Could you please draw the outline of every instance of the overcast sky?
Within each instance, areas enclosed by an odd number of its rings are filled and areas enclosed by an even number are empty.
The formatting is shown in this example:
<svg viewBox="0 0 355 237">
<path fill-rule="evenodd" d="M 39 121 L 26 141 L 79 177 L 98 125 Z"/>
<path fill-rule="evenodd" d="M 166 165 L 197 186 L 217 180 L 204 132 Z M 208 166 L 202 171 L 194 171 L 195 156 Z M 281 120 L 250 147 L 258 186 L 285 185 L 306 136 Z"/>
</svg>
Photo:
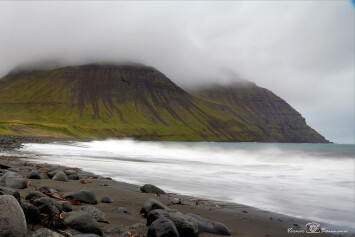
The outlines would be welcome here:
<svg viewBox="0 0 355 237">
<path fill-rule="evenodd" d="M 339 143 L 354 143 L 355 130 L 354 125 L 354 9 L 349 1 L 229 1 L 225 2 L 203 1 L 190 2 L 138 1 L 134 2 L 122 1 L 78 1 L 70 2 L 0 1 L 0 76 L 3 76 L 14 67 L 20 64 L 33 61 L 51 59 L 60 59 L 69 64 L 90 61 L 135 61 L 156 67 L 176 83 L 184 88 L 213 82 L 226 83 L 237 80 L 236 74 L 261 86 L 269 89 L 284 99 L 306 118 L 307 123 L 331 141 Z"/>
</svg>

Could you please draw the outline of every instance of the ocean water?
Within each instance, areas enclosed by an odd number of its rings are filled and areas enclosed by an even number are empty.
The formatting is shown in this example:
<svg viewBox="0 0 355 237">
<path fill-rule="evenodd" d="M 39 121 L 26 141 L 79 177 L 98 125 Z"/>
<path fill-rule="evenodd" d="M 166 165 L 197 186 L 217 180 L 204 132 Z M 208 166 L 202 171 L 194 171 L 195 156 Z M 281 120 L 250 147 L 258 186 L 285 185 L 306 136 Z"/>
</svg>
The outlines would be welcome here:
<svg viewBox="0 0 355 237">
<path fill-rule="evenodd" d="M 26 155 L 39 162 L 45 162 L 77 167 L 113 178 L 117 180 L 140 185 L 147 183 L 154 184 L 169 192 L 243 204 L 297 217 L 343 226 L 353 229 L 355 217 L 354 171 L 355 167 L 355 145 L 319 144 L 282 144 L 236 143 L 187 142 L 148 142 L 128 140 L 105 140 L 101 141 L 53 143 L 49 144 L 27 144 L 17 152 L 21 155 Z"/>
</svg>

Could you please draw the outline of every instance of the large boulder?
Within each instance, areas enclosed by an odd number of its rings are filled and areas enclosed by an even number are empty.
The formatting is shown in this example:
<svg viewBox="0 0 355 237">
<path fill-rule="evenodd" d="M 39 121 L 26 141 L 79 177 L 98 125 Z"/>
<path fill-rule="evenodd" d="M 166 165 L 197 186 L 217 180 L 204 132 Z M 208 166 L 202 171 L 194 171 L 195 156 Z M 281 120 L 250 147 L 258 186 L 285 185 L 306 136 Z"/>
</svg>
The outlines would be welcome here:
<svg viewBox="0 0 355 237">
<path fill-rule="evenodd" d="M 27 230 L 26 219 L 23 210 L 18 202 L 13 196 L 9 195 L 0 196 L 0 236 L 13 237 L 22 237 L 26 236 Z"/>
<path fill-rule="evenodd" d="M 164 217 L 172 221 L 175 225 L 177 229 L 180 236 L 189 237 L 197 237 L 199 233 L 198 230 L 198 225 L 194 218 L 191 217 L 183 214 L 175 210 L 170 209 L 170 210 L 157 209 L 148 213 L 147 218 L 147 225 L 149 226 L 156 220 L 160 218 Z"/>
<path fill-rule="evenodd" d="M 14 196 L 17 200 L 20 200 L 20 193 L 17 191 L 11 188 L 7 187 L 0 186 L 0 195 L 10 195 Z"/>
<path fill-rule="evenodd" d="M 93 233 L 102 236 L 102 232 L 95 218 L 92 217 L 88 212 L 80 211 L 71 212 L 69 216 L 65 218 L 65 223 L 70 227 L 79 231 L 83 233 Z"/>
<path fill-rule="evenodd" d="M 222 223 L 218 222 L 214 222 L 203 218 L 195 214 L 190 213 L 186 215 L 189 216 L 195 219 L 198 224 L 199 233 L 206 232 L 221 235 L 231 235 L 230 230 Z"/>
<path fill-rule="evenodd" d="M 33 233 L 32 237 L 64 237 L 64 236 L 56 232 L 50 230 L 46 228 L 41 228 L 39 229 L 35 232 Z"/>
<path fill-rule="evenodd" d="M 159 218 L 153 222 L 151 224 L 148 229 L 147 233 L 147 237 L 179 237 L 179 234 L 177 229 L 174 223 L 170 220 L 166 218 L 162 217 L 160 218 Z"/>
<path fill-rule="evenodd" d="M 30 223 L 37 224 L 41 223 L 41 219 L 42 219 L 39 209 L 37 207 L 26 201 L 20 201 L 20 204 L 22 208 L 26 218 L 27 223 Z"/>
<path fill-rule="evenodd" d="M 59 213 L 59 210 L 56 205 L 56 202 L 52 199 L 48 197 L 43 197 L 38 199 L 37 199 L 33 201 L 33 204 L 39 209 L 41 213 L 50 214 Z"/>
<path fill-rule="evenodd" d="M 141 192 L 146 193 L 164 194 L 166 194 L 163 190 L 159 188 L 154 185 L 150 184 L 146 184 L 141 187 L 140 188 Z"/>
<path fill-rule="evenodd" d="M 52 178 L 52 180 L 59 181 L 67 182 L 68 180 L 68 178 L 66 174 L 62 171 L 58 171 Z"/>
<path fill-rule="evenodd" d="M 27 183 L 25 179 L 21 175 L 11 171 L 8 172 L 2 176 L 1 181 L 0 179 L 1 184 L 7 187 L 21 189 L 23 189 L 27 187 Z"/>
<path fill-rule="evenodd" d="M 151 211 L 157 209 L 161 209 L 168 210 L 169 208 L 165 205 L 157 200 L 152 198 L 148 198 L 150 199 L 147 199 L 143 207 L 140 212 L 141 215 L 145 216 Z"/>
</svg>

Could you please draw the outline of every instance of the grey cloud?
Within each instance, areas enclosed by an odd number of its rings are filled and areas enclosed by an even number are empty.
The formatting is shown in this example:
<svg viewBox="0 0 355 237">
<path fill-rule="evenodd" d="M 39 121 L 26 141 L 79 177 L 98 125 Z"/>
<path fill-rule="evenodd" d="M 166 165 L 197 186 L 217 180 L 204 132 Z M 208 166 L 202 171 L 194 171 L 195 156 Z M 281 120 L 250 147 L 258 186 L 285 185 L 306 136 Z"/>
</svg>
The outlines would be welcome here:
<svg viewBox="0 0 355 237">
<path fill-rule="evenodd" d="M 49 59 L 60 59 L 66 64 L 78 64 L 93 61 L 137 61 L 157 68 L 178 84 L 186 88 L 197 85 L 211 83 L 228 83 L 242 79 L 250 80 L 273 91 L 288 102 L 306 117 L 309 124 L 332 141 L 354 142 L 354 125 L 348 121 L 354 121 L 354 10 L 349 2 L 341 1 L 277 1 L 261 2 L 234 1 L 218 2 L 210 1 L 186 2 L 140 1 L 132 2 L 124 1 L 52 2 L 34 1 L 2 2 L 0 4 L 0 75 L 3 76 L 19 64 L 33 61 Z"/>
</svg>

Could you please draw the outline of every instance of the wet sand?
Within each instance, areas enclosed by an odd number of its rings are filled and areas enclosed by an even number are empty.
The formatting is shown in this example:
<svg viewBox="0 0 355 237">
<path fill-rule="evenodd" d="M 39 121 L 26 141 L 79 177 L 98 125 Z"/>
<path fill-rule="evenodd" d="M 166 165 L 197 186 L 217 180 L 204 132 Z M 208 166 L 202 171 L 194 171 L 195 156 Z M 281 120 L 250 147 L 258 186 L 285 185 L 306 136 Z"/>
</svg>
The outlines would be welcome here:
<svg viewBox="0 0 355 237">
<path fill-rule="evenodd" d="M 98 202 L 95 206 L 106 214 L 106 218 L 112 224 L 98 223 L 104 232 L 112 226 L 117 226 L 121 232 L 128 230 L 130 226 L 140 224 L 138 229 L 142 234 L 146 232 L 146 219 L 140 215 L 140 211 L 143 205 L 148 198 L 154 198 L 169 206 L 170 208 L 175 209 L 185 214 L 190 213 L 196 214 L 206 219 L 223 223 L 228 227 L 231 232 L 232 236 L 244 237 L 267 236 L 310 236 L 306 233 L 296 233 L 305 229 L 306 224 L 312 221 L 292 217 L 271 212 L 243 205 L 219 202 L 174 194 L 166 194 L 158 196 L 154 194 L 141 193 L 138 186 L 116 181 L 110 180 L 93 175 L 84 179 L 86 184 L 80 183 L 80 180 L 74 180 L 66 182 L 56 181 L 46 178 L 38 180 L 31 179 L 27 188 L 18 190 L 22 199 L 31 191 L 36 187 L 43 186 L 55 189 L 61 193 L 77 191 L 83 188 L 87 188 L 93 190 L 96 195 Z M 0 157 L 3 163 L 8 163 L 11 167 L 20 169 L 19 173 L 26 177 L 28 173 L 21 170 L 25 167 L 33 168 L 36 164 L 26 161 L 25 157 L 20 158 L 10 157 Z M 36 229 L 41 228 L 41 225 L 35 225 L 32 230 L 32 226 L 28 226 L 27 236 L 31 236 Z M 125 207 L 128 211 L 128 215 L 120 214 L 114 211 L 120 207 Z M 342 234 L 335 234 L 323 233 L 323 235 L 330 236 L 355 236 L 353 233 Z M 108 196 L 114 201 L 111 203 L 102 203 L 100 199 L 104 196 Z M 180 198 L 184 205 L 176 204 L 168 205 L 172 202 L 173 198 Z M 39 164 L 39 171 L 44 171 L 50 167 L 50 164 Z M 214 236 L 218 235 L 206 233 L 201 233 L 199 236 L 203 237 Z M 73 206 L 73 210 L 78 210 L 81 206 Z M 110 235 L 104 234 L 104 236 L 119 236 L 117 235 Z M 195 200 L 199 200 L 197 206 Z M 290 234 L 289 228 L 293 228 Z"/>
</svg>

